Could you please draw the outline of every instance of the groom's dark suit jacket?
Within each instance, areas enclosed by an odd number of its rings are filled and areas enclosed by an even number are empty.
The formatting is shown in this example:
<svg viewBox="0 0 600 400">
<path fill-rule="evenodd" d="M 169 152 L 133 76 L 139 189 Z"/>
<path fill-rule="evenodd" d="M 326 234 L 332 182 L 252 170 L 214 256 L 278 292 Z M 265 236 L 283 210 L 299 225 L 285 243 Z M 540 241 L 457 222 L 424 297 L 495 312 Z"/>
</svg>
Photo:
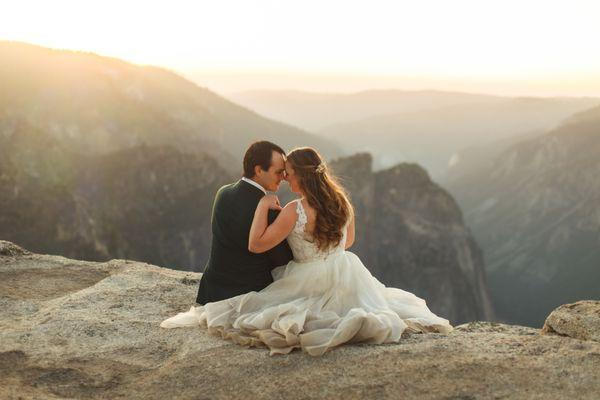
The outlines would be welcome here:
<svg viewBox="0 0 600 400">
<path fill-rule="evenodd" d="M 202 304 L 218 301 L 252 291 L 259 291 L 273 282 L 271 270 L 278 266 L 287 264 L 293 257 L 289 246 L 285 240 L 274 248 L 267 252 L 259 254 L 250 253 L 248 249 L 249 233 L 256 207 L 264 194 L 261 190 L 247 182 L 242 180 L 219 188 L 215 198 L 212 214 L 212 239 L 210 256 L 201 279 L 196 302 Z M 277 211 L 269 212 L 269 224 L 277 217 Z"/>
</svg>

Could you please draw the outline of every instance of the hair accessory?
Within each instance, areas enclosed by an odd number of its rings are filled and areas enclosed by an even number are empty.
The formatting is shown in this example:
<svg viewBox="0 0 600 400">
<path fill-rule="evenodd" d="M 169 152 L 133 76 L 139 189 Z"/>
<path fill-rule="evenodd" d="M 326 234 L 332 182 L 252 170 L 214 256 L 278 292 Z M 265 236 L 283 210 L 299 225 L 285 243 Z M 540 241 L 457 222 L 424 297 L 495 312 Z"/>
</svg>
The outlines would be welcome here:
<svg viewBox="0 0 600 400">
<path fill-rule="evenodd" d="M 324 164 L 323 162 L 316 166 L 315 172 L 318 173 L 324 173 L 326 168 L 325 163 Z"/>
</svg>

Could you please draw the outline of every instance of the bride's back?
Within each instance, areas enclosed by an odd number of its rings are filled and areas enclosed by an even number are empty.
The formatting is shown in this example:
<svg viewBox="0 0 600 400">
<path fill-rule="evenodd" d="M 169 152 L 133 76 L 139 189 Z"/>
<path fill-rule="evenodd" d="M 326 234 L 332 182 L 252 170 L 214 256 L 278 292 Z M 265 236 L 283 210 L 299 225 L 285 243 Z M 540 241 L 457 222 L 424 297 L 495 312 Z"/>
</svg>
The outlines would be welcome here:
<svg viewBox="0 0 600 400">
<path fill-rule="evenodd" d="M 294 260 L 298 262 L 305 262 L 321 260 L 325 259 L 331 254 L 339 252 L 345 249 L 347 234 L 347 224 L 342 227 L 342 236 L 340 242 L 335 246 L 331 246 L 326 249 L 319 249 L 313 234 L 316 222 L 317 212 L 314 208 L 310 207 L 304 199 L 294 200 L 296 203 L 296 210 L 298 217 L 294 228 L 287 238 L 288 243 L 294 256 Z"/>
</svg>

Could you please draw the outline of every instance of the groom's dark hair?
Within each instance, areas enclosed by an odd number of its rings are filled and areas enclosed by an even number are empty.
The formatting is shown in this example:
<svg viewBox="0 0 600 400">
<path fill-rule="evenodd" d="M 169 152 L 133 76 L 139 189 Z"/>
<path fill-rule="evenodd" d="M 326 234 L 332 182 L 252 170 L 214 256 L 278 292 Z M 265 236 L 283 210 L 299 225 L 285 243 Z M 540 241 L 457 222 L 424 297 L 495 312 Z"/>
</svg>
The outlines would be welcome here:
<svg viewBox="0 0 600 400">
<path fill-rule="evenodd" d="M 251 144 L 244 155 L 243 164 L 244 172 L 243 176 L 247 178 L 252 178 L 255 174 L 255 166 L 260 166 L 265 171 L 267 171 L 271 165 L 272 157 L 272 152 L 275 151 L 285 156 L 285 151 L 277 145 L 268 141 L 258 141 Z"/>
</svg>

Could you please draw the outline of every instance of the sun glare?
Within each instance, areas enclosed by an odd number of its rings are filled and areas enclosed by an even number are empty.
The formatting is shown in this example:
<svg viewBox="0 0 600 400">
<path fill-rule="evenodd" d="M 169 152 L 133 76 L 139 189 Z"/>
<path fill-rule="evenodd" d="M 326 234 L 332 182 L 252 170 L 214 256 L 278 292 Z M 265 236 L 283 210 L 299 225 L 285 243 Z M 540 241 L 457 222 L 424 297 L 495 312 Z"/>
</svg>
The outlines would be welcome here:
<svg viewBox="0 0 600 400">
<path fill-rule="evenodd" d="M 5 3 L 0 16 L 0 39 L 23 41 L 50 47 L 90 51 L 143 64 L 155 64 L 189 73 L 193 71 L 213 71 L 243 73 L 306 74 L 343 74 L 369 76 L 424 76 L 467 81 L 473 79 L 562 80 L 562 87 L 569 88 L 568 81 L 586 79 L 600 90 L 600 53 L 596 48 L 596 41 L 600 36 L 600 26 L 596 20 L 600 12 L 600 3 L 592 1 L 452 1 L 376 1 L 368 2 L 342 1 L 227 1 L 116 1 L 86 2 L 61 0 L 49 2 L 24 0 Z"/>
</svg>

